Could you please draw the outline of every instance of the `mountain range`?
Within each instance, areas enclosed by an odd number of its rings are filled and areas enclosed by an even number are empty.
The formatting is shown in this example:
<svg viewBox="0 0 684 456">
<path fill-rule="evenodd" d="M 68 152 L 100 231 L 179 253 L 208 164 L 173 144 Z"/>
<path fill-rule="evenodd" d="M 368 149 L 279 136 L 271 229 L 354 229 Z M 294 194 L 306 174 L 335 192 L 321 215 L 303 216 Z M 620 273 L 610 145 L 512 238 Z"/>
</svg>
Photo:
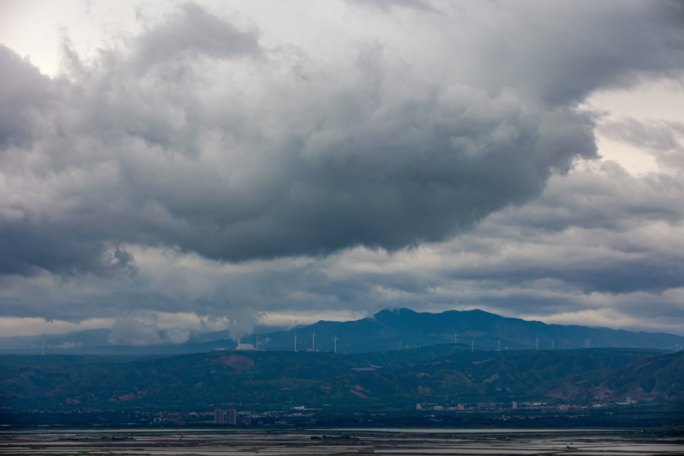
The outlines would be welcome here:
<svg viewBox="0 0 684 456">
<path fill-rule="evenodd" d="M 258 334 L 242 338 L 238 347 L 222 333 L 205 334 L 206 339 L 183 344 L 134 347 L 99 344 L 107 334 L 106 329 L 73 334 L 49 341 L 64 343 L 61 355 L 53 345 L 43 354 L 0 354 L 0 421 L 14 422 L 20 414 L 35 417 L 54 414 L 54 422 L 86 413 L 153 413 L 172 410 L 206 412 L 219 407 L 236 406 L 243 410 L 291 410 L 303 407 L 327 414 L 351 416 L 360 411 L 401 417 L 421 406 L 442 410 L 496 404 L 494 411 L 518 402 L 551 404 L 551 407 L 591 408 L 599 404 L 654 404 L 657 410 L 671 410 L 677 420 L 684 415 L 684 352 L 671 350 L 684 342 L 681 336 L 551 324 L 505 317 L 477 310 L 421 313 L 406 309 L 384 310 L 364 319 L 346 322 L 321 321 L 312 325 Z"/>
<path fill-rule="evenodd" d="M 350 353 L 394 350 L 448 343 L 459 343 L 470 345 L 475 349 L 492 350 L 525 349 L 569 349 L 598 347 L 675 349 L 684 345 L 684 337 L 670 334 L 638 332 L 580 326 L 559 325 L 502 316 L 476 309 L 463 311 L 453 310 L 438 313 L 416 312 L 410 309 L 385 309 L 369 317 L 354 321 L 342 322 L 323 321 L 304 327 L 261 335 L 259 347 L 266 350 L 286 350 L 294 348 L 294 338 L 297 334 L 298 349 L 334 351 Z M 242 339 L 256 344 L 256 336 Z"/>
<path fill-rule="evenodd" d="M 465 345 L 450 344 L 382 353 L 337 354 L 328 352 L 226 351 L 185 355 L 135 358 L 52 355 L 0 355 L 0 400 L 5 411 L 56 410 L 63 412 L 82 410 L 205 410 L 235 404 L 245 410 L 285 410 L 295 407 L 311 407 L 336 411 L 365 410 L 399 411 L 415 410 L 416 404 L 438 404 L 449 408 L 458 404 L 483 402 L 540 401 L 559 404 L 586 404 L 627 401 L 684 404 L 684 352 L 669 353 L 640 349 L 611 349 L 472 351 Z"/>
<path fill-rule="evenodd" d="M 439 313 L 416 312 L 408 308 L 383 310 L 369 317 L 347 322 L 322 321 L 309 325 L 275 331 L 262 328 L 241 338 L 242 348 L 256 348 L 273 351 L 300 350 L 336 351 L 340 353 L 374 352 L 413 348 L 447 343 L 466 344 L 475 350 L 566 349 L 607 347 L 618 348 L 647 348 L 674 350 L 684 346 L 684 337 L 673 334 L 641 332 L 571 325 L 559 325 L 502 316 L 480 310 L 452 310 Z M 37 354 L 41 352 L 51 354 L 96 354 L 163 355 L 206 352 L 217 349 L 234 349 L 236 344 L 227 331 L 191 334 L 185 343 L 161 343 L 150 345 L 129 345 L 112 342 L 111 329 L 96 329 L 67 334 L 23 337 L 0 337 L 0 353 Z M 158 340 L 168 340 L 163 330 L 159 332 Z"/>
</svg>

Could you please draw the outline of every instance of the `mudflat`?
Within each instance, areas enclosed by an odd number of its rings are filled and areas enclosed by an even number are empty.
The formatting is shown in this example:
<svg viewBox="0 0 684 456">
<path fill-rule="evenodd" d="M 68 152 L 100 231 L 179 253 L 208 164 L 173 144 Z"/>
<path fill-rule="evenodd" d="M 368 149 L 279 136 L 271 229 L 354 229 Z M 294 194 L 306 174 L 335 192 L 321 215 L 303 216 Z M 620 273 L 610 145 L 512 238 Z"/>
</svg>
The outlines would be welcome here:
<svg viewBox="0 0 684 456">
<path fill-rule="evenodd" d="M 629 430 L 549 429 L 316 429 L 304 430 L 234 430 L 200 429 L 81 429 L 41 430 L 13 430 L 0 432 L 0 454 L 11 455 L 190 455 L 204 456 L 225 455 L 243 456 L 256 455 L 288 456 L 303 455 L 348 455 L 371 454 L 396 455 L 564 455 L 673 455 L 684 454 L 684 437 L 677 433 L 649 432 Z"/>
</svg>

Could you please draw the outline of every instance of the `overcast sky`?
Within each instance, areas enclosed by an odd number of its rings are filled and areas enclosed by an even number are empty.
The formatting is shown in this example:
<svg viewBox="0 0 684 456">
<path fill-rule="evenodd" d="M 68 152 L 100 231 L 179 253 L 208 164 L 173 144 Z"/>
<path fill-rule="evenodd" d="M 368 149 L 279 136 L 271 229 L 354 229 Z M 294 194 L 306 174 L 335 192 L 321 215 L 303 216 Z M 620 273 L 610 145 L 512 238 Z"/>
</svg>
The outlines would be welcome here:
<svg viewBox="0 0 684 456">
<path fill-rule="evenodd" d="M 242 332 L 257 322 L 288 324 L 361 317 L 390 306 L 430 311 L 480 308 L 505 315 L 554 322 L 684 333 L 684 8 L 682 2 L 652 1 L 275 1 L 177 2 L 5 0 L 0 7 L 0 335 L 26 335 L 115 325 L 123 339 L 151 333 L 150 328 L 175 328 L 174 341 L 182 341 L 189 330 L 221 329 L 232 320 Z"/>
</svg>

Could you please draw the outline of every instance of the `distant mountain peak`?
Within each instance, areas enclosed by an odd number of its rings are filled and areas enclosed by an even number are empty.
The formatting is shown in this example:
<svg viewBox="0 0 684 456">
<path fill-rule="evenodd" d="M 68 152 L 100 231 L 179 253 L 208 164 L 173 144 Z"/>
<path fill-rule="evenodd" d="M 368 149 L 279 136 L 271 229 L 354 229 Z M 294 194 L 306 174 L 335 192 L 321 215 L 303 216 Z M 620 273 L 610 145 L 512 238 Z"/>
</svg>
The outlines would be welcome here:
<svg viewBox="0 0 684 456">
<path fill-rule="evenodd" d="M 475 309 L 470 309 L 459 311 L 456 312 L 463 312 L 467 313 L 476 314 L 490 315 L 494 316 L 501 317 L 500 315 L 477 308 Z"/>
<path fill-rule="evenodd" d="M 371 318 L 380 319 L 380 320 L 389 318 L 393 319 L 397 317 L 409 318 L 419 316 L 423 316 L 433 318 L 438 318 L 450 315 L 456 315 L 472 317 L 504 319 L 507 318 L 494 313 L 489 312 L 479 309 L 475 309 L 461 310 L 453 309 L 435 313 L 429 312 L 418 312 L 412 309 L 403 307 L 398 307 L 396 308 L 386 308 L 375 313 Z"/>
<path fill-rule="evenodd" d="M 261 350 L 296 351 L 310 350 L 342 353 L 396 350 L 444 344 L 463 344 L 474 350 L 496 350 L 501 351 L 521 349 L 556 350 L 607 347 L 651 348 L 665 350 L 675 350 L 684 345 L 684 337 L 670 334 L 660 334 L 578 326 L 566 326 L 503 316 L 479 309 L 461 310 L 449 310 L 439 313 L 419 312 L 403 307 L 382 309 L 369 317 L 344 322 L 324 321 L 277 331 L 253 333 L 242 338 L 243 342 L 259 346 Z M 0 353 L 40 353 L 45 348 L 49 354 L 62 353 L 158 354 L 163 353 L 188 353 L 233 348 L 235 343 L 224 332 L 194 335 L 186 344 L 166 344 L 143 347 L 112 345 L 108 342 L 107 329 L 101 334 L 96 331 L 46 337 L 18 338 L 0 338 Z"/>
<path fill-rule="evenodd" d="M 416 315 L 419 313 L 409 308 L 389 308 L 378 311 L 372 316 L 376 318 L 381 318 L 387 316 L 407 316 Z"/>
</svg>

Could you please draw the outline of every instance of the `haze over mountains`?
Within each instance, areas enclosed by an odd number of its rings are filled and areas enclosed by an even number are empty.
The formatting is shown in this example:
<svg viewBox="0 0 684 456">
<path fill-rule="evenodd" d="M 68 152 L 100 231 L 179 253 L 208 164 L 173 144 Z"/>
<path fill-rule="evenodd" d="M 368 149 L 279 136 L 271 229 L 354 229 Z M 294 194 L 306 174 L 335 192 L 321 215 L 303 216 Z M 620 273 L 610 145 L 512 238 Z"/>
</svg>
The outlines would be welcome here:
<svg viewBox="0 0 684 456">
<path fill-rule="evenodd" d="M 506 317 L 479 310 L 458 311 L 452 310 L 439 313 L 418 312 L 404 308 L 383 310 L 369 317 L 347 322 L 321 321 L 314 324 L 286 330 L 268 332 L 257 327 L 255 333 L 241 338 L 242 348 L 275 351 L 296 350 L 336 351 L 342 353 L 377 352 L 451 343 L 464 344 L 475 350 L 566 349 L 601 347 L 624 348 L 648 348 L 664 350 L 676 350 L 684 345 L 684 337 L 672 334 L 639 332 L 591 327 L 558 325 Z M 169 335 L 160 330 L 157 340 L 166 342 L 149 345 L 122 344 L 113 339 L 111 329 L 97 329 L 68 334 L 4 338 L 0 339 L 0 352 L 9 353 L 118 354 L 166 354 L 199 353 L 217 349 L 234 349 L 237 342 L 225 331 L 191 334 L 184 343 L 171 343 Z"/>
</svg>

